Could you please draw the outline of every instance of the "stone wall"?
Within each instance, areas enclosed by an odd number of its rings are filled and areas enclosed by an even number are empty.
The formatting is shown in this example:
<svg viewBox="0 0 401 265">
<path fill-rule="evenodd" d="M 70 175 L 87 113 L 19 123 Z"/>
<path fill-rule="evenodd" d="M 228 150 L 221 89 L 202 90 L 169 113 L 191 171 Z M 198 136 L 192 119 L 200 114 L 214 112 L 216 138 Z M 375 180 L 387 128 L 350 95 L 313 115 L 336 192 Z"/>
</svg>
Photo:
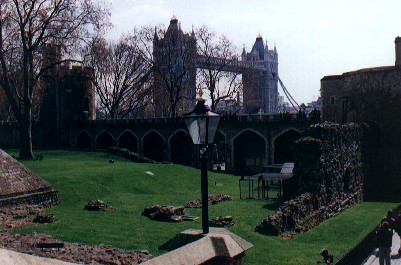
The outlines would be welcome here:
<svg viewBox="0 0 401 265">
<path fill-rule="evenodd" d="M 2 150 L 0 150 L 0 207 L 11 206 L 22 204 L 40 204 L 46 207 L 50 207 L 58 203 L 58 190 L 53 189 L 51 185 L 36 174 Z"/>
<path fill-rule="evenodd" d="M 27 194 L 25 194 L 17 196 L 5 198 L 0 199 L 0 207 L 5 207 L 18 205 L 23 204 L 36 204 L 43 205 L 46 207 L 51 207 L 58 204 L 59 203 L 58 190 L 52 189 L 50 190 Z"/>
<path fill-rule="evenodd" d="M 395 111 L 400 109 L 400 99 L 401 91 L 400 87 L 401 77 L 401 68 L 397 67 L 378 67 L 376 68 L 364 69 L 335 76 L 326 76 L 321 81 L 322 110 L 323 120 L 341 123 L 354 122 L 358 123 L 363 122 L 375 122 L 379 123 L 390 124 L 399 119 L 399 114 Z"/>
<path fill-rule="evenodd" d="M 344 96 L 343 82 L 341 77 L 337 76 L 328 76 L 321 79 L 322 109 L 321 114 L 323 118 L 323 121 L 341 122 L 342 115 L 341 110 L 342 105 L 341 103 Z"/>
<path fill-rule="evenodd" d="M 401 169 L 401 67 L 393 66 L 388 67 L 380 67 L 360 70 L 346 73 L 336 76 L 326 76 L 321 80 L 322 112 L 324 120 L 345 123 L 351 122 L 368 124 L 371 129 L 370 137 L 367 141 L 370 152 L 369 162 L 367 164 L 369 167 L 366 177 L 366 190 L 369 199 L 376 200 L 399 200 L 401 197 L 401 179 L 399 175 Z M 340 99 L 331 102 L 332 97 Z"/>
<path fill-rule="evenodd" d="M 363 153 L 363 144 L 364 126 L 355 124 L 342 125 L 326 122 L 324 123 L 310 126 L 304 133 L 305 137 L 296 142 L 296 147 L 294 175 L 299 179 L 299 187 L 301 192 L 307 192 L 324 194 L 329 200 L 338 197 L 344 193 L 359 193 L 358 201 L 362 201 L 363 197 L 363 182 L 364 174 L 362 151 Z"/>
<path fill-rule="evenodd" d="M 257 231 L 263 234 L 272 235 L 292 236 L 317 226 L 320 222 L 337 215 L 343 211 L 363 201 L 363 182 L 366 169 L 364 165 L 366 149 L 364 143 L 366 126 L 352 124 L 342 125 L 327 123 L 310 126 L 303 135 L 306 136 L 296 142 L 294 177 L 298 182 L 300 195 L 293 199 L 285 202 L 274 214 L 263 220 L 261 224 L 256 227 Z"/>
</svg>

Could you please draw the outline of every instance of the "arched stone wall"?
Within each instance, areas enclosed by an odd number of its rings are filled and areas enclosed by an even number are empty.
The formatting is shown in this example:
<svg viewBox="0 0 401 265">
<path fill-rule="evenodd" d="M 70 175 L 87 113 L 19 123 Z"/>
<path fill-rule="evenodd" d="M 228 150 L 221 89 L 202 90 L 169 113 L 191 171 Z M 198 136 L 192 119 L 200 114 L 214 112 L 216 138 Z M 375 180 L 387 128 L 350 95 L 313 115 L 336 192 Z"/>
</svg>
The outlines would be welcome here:
<svg viewBox="0 0 401 265">
<path fill-rule="evenodd" d="M 169 142 L 170 146 L 170 161 L 176 164 L 191 165 L 193 164 L 193 150 L 194 146 L 192 142 L 191 137 L 185 131 L 181 130 L 175 132 L 170 138 Z"/>
<path fill-rule="evenodd" d="M 224 163 L 226 162 L 227 154 L 227 148 L 226 135 L 220 130 L 219 129 L 216 133 L 213 144 L 211 148 L 211 160 L 212 164 L 219 164 Z"/>
<path fill-rule="evenodd" d="M 289 162 L 293 162 L 294 160 L 293 153 L 294 155 L 294 142 L 300 138 L 301 134 L 298 130 L 290 129 L 285 131 L 276 137 L 273 141 L 274 159 L 273 159 L 275 164 Z"/>
<path fill-rule="evenodd" d="M 138 138 L 135 136 L 136 135 L 129 130 L 126 130 L 119 136 L 118 141 L 118 146 L 122 148 L 125 148 L 133 152 L 139 153 L 138 152 Z"/>
<path fill-rule="evenodd" d="M 162 136 L 157 132 L 153 130 L 151 130 L 144 136 L 142 141 L 143 143 L 143 153 L 145 157 L 158 161 L 162 161 L 165 160 L 164 153 L 164 148 L 165 142 Z"/>
<path fill-rule="evenodd" d="M 241 116 L 234 120 L 221 120 L 214 142 L 217 146 L 212 145 L 210 158 L 212 163 L 224 162 L 227 171 L 235 171 L 241 167 L 241 164 L 246 164 L 246 159 L 248 159 L 249 168 L 259 168 L 275 162 L 274 159 L 275 140 L 280 141 L 282 134 L 290 130 L 301 132 L 308 126 L 308 121 L 275 121 L 271 119 L 258 119 L 261 117 L 247 116 Z M 128 143 L 132 144 L 131 147 L 135 152 L 135 136 L 137 145 L 137 153 L 155 158 L 160 161 L 182 161 L 177 158 L 178 154 L 174 154 L 175 150 L 171 150 L 176 144 L 171 145 L 171 139 L 175 139 L 177 131 L 183 135 L 187 133 L 184 122 L 179 120 L 163 119 L 139 119 L 133 120 L 110 121 L 108 120 L 90 121 L 84 121 L 73 126 L 66 139 L 70 139 L 74 147 L 86 148 L 90 149 L 94 148 L 98 148 L 98 137 L 105 131 L 109 133 L 107 138 L 115 145 L 123 147 L 127 147 Z M 199 152 L 194 150 L 192 156 L 192 165 L 199 166 Z M 246 132 L 252 136 L 250 139 L 263 139 L 259 141 L 255 140 L 248 143 L 246 138 L 241 135 Z M 259 150 L 259 158 L 254 155 L 250 156 L 254 149 Z M 220 152 L 217 159 L 215 151 L 217 148 Z M 239 152 L 243 149 L 245 148 L 245 153 L 241 155 Z M 88 135 L 80 135 L 84 130 Z M 78 136 L 81 139 L 78 144 Z M 192 146 L 192 141 L 188 145 Z M 245 159 L 240 159 L 240 155 Z M 82 140 L 85 136 L 86 140 Z M 189 163 L 188 159 L 185 163 Z"/>
<path fill-rule="evenodd" d="M 115 146 L 115 140 L 111 134 L 107 131 L 102 131 L 96 138 L 96 148 L 99 149 L 105 149 L 112 146 Z"/>
<path fill-rule="evenodd" d="M 93 140 L 89 133 L 86 131 L 81 131 L 76 138 L 76 147 L 78 148 L 87 149 L 91 149 L 93 146 Z"/>
<path fill-rule="evenodd" d="M 240 172 L 260 172 L 263 166 L 267 165 L 266 144 L 266 139 L 259 133 L 255 131 L 251 130 L 243 130 L 233 138 L 233 158 L 235 171 Z"/>
</svg>

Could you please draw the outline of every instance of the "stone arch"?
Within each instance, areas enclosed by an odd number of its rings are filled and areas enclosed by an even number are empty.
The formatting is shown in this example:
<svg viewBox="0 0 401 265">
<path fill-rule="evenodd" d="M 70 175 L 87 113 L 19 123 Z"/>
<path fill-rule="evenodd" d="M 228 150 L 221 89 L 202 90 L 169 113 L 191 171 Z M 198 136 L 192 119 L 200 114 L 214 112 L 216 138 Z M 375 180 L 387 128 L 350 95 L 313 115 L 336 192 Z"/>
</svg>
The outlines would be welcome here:
<svg viewBox="0 0 401 265">
<path fill-rule="evenodd" d="M 193 148 L 194 146 L 191 138 L 187 132 L 183 130 L 178 130 L 171 136 L 169 140 L 170 148 L 170 158 L 171 162 L 178 164 L 188 165 L 192 165 L 193 163 Z"/>
<path fill-rule="evenodd" d="M 233 139 L 233 158 L 235 171 L 239 173 L 254 172 L 260 172 L 263 166 L 267 164 L 266 145 L 266 139 L 258 132 L 250 129 L 239 132 Z"/>
<path fill-rule="evenodd" d="M 274 159 L 274 163 L 294 162 L 294 142 L 300 138 L 302 133 L 298 130 L 291 128 L 290 128 L 284 131 L 273 139 Z"/>
<path fill-rule="evenodd" d="M 221 164 L 226 162 L 227 149 L 226 136 L 222 131 L 218 130 L 215 135 L 215 136 L 212 147 L 211 148 L 211 156 L 212 164 Z"/>
<path fill-rule="evenodd" d="M 115 145 L 115 140 L 111 134 L 108 131 L 104 130 L 96 136 L 96 148 L 99 149 L 105 149 L 107 148 Z"/>
<path fill-rule="evenodd" d="M 225 133 L 220 130 L 217 130 L 216 134 L 215 135 L 214 142 L 215 144 L 226 143 L 226 138 L 227 138 Z"/>
<path fill-rule="evenodd" d="M 93 140 L 91 136 L 88 132 L 84 130 L 79 133 L 76 138 L 76 146 L 77 148 L 90 149 L 93 147 Z"/>
<path fill-rule="evenodd" d="M 118 141 L 118 146 L 121 148 L 125 148 L 133 152 L 139 153 L 138 152 L 138 139 L 135 134 L 131 131 L 130 130 L 126 130 L 119 136 Z"/>
<path fill-rule="evenodd" d="M 158 161 L 163 161 L 164 159 L 164 147 L 165 143 L 164 139 L 161 134 L 154 130 L 151 130 L 144 136 L 142 140 L 143 144 L 143 153 L 145 157 Z"/>
</svg>

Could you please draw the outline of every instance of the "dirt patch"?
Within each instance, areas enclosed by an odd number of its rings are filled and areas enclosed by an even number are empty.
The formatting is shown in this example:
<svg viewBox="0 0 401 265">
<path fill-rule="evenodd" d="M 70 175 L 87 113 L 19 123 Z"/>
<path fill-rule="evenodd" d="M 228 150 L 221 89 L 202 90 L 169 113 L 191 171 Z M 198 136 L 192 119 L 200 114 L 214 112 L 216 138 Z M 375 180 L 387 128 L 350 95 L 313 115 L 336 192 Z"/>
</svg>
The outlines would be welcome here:
<svg viewBox="0 0 401 265">
<path fill-rule="evenodd" d="M 6 229 L 0 230 L 0 248 L 2 248 L 43 257 L 52 258 L 74 263 L 99 265 L 97 264 L 119 265 L 138 264 L 146 261 L 152 257 L 147 251 L 118 249 L 107 245 L 97 245 L 93 246 L 82 244 L 63 242 L 55 238 L 50 235 L 38 233 L 28 234 L 13 234 L 11 229 L 19 228 L 29 224 L 35 224 L 35 220 L 39 223 L 35 225 L 42 225 L 41 223 L 53 222 L 57 220 L 55 216 L 46 213 L 44 207 L 39 205 L 22 205 L 18 206 L 0 208 L 0 226 Z M 53 243 L 62 243 L 58 250 L 57 247 L 51 248 L 46 247 L 42 248 L 41 246 L 58 245 Z"/>
<path fill-rule="evenodd" d="M 61 241 L 49 235 L 40 233 L 28 234 L 12 234 L 7 230 L 2 230 L 0 233 L 0 247 L 11 250 L 24 253 L 32 254 L 43 257 L 54 258 L 73 263 L 96 264 L 124 265 L 141 263 L 147 261 L 151 256 L 147 251 L 129 250 L 114 248 L 112 246 L 104 245 L 99 245 L 93 246 L 82 244 L 63 242 L 65 247 L 58 249 L 42 249 L 36 246 L 38 243 L 51 242 L 61 242 Z"/>
<path fill-rule="evenodd" d="M 43 206 L 37 205 L 21 205 L 13 207 L 4 207 L 0 208 L 0 226 L 7 228 L 19 228 L 25 225 L 33 223 L 33 220 L 39 215 L 46 215 L 45 211 Z"/>
</svg>

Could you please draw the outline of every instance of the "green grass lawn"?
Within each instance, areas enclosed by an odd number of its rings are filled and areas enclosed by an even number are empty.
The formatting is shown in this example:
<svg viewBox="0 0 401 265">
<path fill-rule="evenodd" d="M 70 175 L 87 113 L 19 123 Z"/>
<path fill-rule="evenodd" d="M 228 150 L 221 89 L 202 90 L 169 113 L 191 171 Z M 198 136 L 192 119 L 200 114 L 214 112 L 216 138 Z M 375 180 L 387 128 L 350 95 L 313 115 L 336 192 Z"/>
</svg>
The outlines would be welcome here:
<svg viewBox="0 0 401 265">
<path fill-rule="evenodd" d="M 42 232 L 51 234 L 64 241 L 92 244 L 105 244 L 128 249 L 147 249 L 154 255 L 163 254 L 158 248 L 176 234 L 188 228 L 201 228 L 201 221 L 174 223 L 153 221 L 141 215 L 143 209 L 154 204 L 181 206 L 200 197 L 200 172 L 196 169 L 179 165 L 147 164 L 138 164 L 106 153 L 59 151 L 36 151 L 34 155 L 43 155 L 42 161 L 23 161 L 24 164 L 44 178 L 60 191 L 60 205 L 47 211 L 55 214 L 59 221 L 53 224 L 28 227 L 17 232 Z M 230 230 L 255 245 L 246 254 L 246 264 L 314 264 L 321 259 L 319 252 L 325 246 L 338 259 L 367 234 L 381 219 L 390 208 L 396 207 L 397 203 L 364 203 L 349 210 L 337 217 L 326 221 L 317 227 L 291 240 L 284 240 L 278 237 L 265 236 L 255 232 L 255 227 L 266 217 L 275 211 L 279 205 L 277 202 L 248 199 L 239 200 L 238 177 L 226 174 L 209 173 L 209 195 L 226 194 L 232 196 L 233 200 L 217 204 L 209 207 L 210 218 L 220 215 L 232 215 L 236 224 Z M 117 208 L 117 212 L 92 212 L 83 210 L 85 203 L 93 199 L 101 199 Z M 201 209 L 187 209 L 186 214 L 201 216 Z M 153 172 L 154 176 L 145 174 L 146 170 Z M 114 164 L 108 163 L 109 158 L 114 159 Z"/>
</svg>

